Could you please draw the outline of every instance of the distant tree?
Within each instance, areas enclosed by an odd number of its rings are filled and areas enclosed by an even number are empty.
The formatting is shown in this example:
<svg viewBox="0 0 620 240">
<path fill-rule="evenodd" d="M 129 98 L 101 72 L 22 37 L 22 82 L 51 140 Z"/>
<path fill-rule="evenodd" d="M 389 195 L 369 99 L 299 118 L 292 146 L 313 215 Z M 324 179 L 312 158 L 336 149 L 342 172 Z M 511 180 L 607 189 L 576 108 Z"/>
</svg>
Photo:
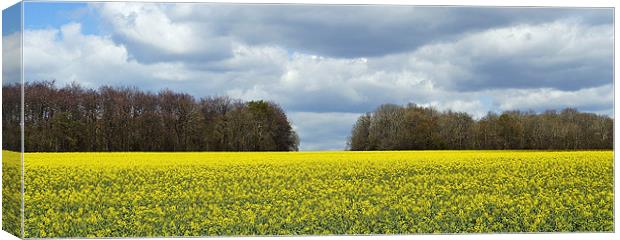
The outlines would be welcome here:
<svg viewBox="0 0 620 240">
<path fill-rule="evenodd" d="M 497 120 L 498 125 L 499 129 L 499 136 L 501 144 L 500 148 L 505 149 L 523 149 L 523 134 L 524 130 L 519 111 L 512 111 L 510 112 L 503 112 Z"/>
<path fill-rule="evenodd" d="M 571 108 L 564 109 L 558 113 L 552 109 L 539 114 L 532 111 L 525 112 L 517 111 L 506 111 L 500 114 L 490 112 L 479 120 L 475 120 L 467 113 L 448 111 L 440 112 L 432 108 L 409 104 L 405 107 L 391 104 L 380 105 L 374 112 L 361 115 L 353 126 L 348 141 L 348 149 L 353 150 L 396 150 L 409 149 L 413 150 L 432 149 L 609 149 L 613 148 L 613 119 L 607 116 L 588 113 L 581 113 Z"/>
<path fill-rule="evenodd" d="M 372 118 L 370 113 L 366 113 L 359 117 L 352 129 L 352 132 L 347 143 L 349 149 L 355 151 L 374 150 L 374 147 L 370 145 L 369 136 L 370 126 Z"/>
<path fill-rule="evenodd" d="M 443 140 L 443 144 L 442 148 L 449 149 L 469 149 L 473 148 L 474 128 L 474 122 L 471 116 L 465 113 L 461 113 L 457 112 L 447 111 L 439 119 L 439 138 Z"/>
</svg>

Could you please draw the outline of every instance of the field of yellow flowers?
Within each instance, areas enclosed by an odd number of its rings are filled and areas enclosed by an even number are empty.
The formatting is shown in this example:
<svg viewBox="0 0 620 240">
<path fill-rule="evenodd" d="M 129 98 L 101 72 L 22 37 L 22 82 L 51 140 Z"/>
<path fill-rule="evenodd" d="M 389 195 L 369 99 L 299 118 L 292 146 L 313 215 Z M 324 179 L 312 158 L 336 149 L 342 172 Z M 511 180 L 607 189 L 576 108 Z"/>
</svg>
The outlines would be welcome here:
<svg viewBox="0 0 620 240">
<path fill-rule="evenodd" d="M 285 153 L 25 153 L 25 237 L 133 237 L 156 236 L 376 234 L 435 233 L 613 231 L 613 151 L 561 152 L 521 151 L 389 151 L 385 152 L 307 152 Z"/>
<path fill-rule="evenodd" d="M 2 229 L 7 232 L 16 236 L 21 236 L 21 171 L 22 170 L 21 163 L 21 153 L 9 151 L 2 151 Z"/>
</svg>

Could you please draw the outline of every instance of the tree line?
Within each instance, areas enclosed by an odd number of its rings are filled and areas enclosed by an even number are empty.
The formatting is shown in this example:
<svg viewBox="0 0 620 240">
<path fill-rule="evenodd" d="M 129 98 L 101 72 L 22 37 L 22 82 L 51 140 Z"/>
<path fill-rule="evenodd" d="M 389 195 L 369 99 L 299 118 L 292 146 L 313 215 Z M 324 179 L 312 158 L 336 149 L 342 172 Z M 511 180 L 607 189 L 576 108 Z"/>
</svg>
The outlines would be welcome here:
<svg viewBox="0 0 620 240">
<path fill-rule="evenodd" d="M 560 111 L 550 110 L 538 114 L 532 111 L 506 111 L 499 114 L 490 112 L 479 120 L 475 120 L 469 115 L 463 112 L 445 111 L 441 112 L 431 107 L 426 107 L 410 104 L 403 106 L 391 104 L 380 105 L 375 111 L 360 116 L 352 128 L 347 147 L 351 150 L 419 150 L 442 149 L 530 149 L 549 150 L 594 149 L 613 149 L 613 119 L 608 116 L 580 112 L 572 108 L 567 108 Z"/>
<path fill-rule="evenodd" d="M 74 83 L 58 89 L 52 81 L 25 83 L 24 90 L 25 151 L 33 152 L 96 151 L 298 151 L 299 139 L 282 108 L 273 102 L 261 101 L 250 101 L 246 102 L 226 97 L 208 97 L 197 99 L 188 94 L 175 92 L 167 89 L 156 93 L 141 91 L 136 88 L 103 86 L 96 90 L 84 88 Z M 3 147 L 8 150 L 19 146 L 19 131 L 13 130 L 19 128 L 20 102 L 20 84 L 3 85 Z"/>
</svg>

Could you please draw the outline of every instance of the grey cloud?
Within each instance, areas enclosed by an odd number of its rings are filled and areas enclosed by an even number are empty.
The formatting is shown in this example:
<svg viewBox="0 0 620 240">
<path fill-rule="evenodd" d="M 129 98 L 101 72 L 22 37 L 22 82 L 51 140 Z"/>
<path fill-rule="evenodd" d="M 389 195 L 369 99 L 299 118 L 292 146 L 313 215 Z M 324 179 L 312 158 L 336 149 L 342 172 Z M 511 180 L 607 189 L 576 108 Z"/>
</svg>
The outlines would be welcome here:
<svg viewBox="0 0 620 240">
<path fill-rule="evenodd" d="M 522 61 L 518 59 L 502 59 L 501 61 L 493 62 L 488 62 L 476 67 L 474 71 L 478 72 L 477 79 L 473 79 L 465 84 L 457 85 L 456 89 L 463 90 L 472 90 L 504 88 L 527 88 L 550 87 L 563 90 L 577 90 L 586 87 L 593 87 L 608 84 L 613 77 L 613 67 L 611 63 L 603 64 L 595 64 L 580 62 L 574 62 L 560 65 L 548 66 L 537 66 L 531 63 Z"/>
<path fill-rule="evenodd" d="M 524 24 L 502 28 L 496 28 L 469 34 L 456 41 L 431 44 L 422 47 L 409 56 L 402 57 L 410 59 L 410 67 L 415 71 L 425 72 L 434 77 L 436 85 L 455 91 L 479 91 L 489 89 L 514 88 L 549 88 L 569 90 L 600 86 L 613 81 L 613 33 L 611 25 L 589 26 L 579 21 L 565 20 L 557 21 L 535 25 Z"/>
<path fill-rule="evenodd" d="M 450 41 L 458 38 L 463 34 L 482 30 L 519 24 L 534 24 L 561 19 L 577 19 L 589 25 L 609 24 L 613 22 L 613 11 L 609 9 L 561 8 L 501 8 L 479 7 L 440 7 L 341 5 L 292 5 L 282 4 L 276 5 L 262 4 L 155 4 L 91 3 L 92 7 L 100 12 L 101 17 L 110 29 L 114 39 L 127 45 L 130 53 L 139 60 L 147 62 L 173 60 L 220 60 L 231 56 L 229 43 L 234 40 L 250 45 L 275 45 L 301 52 L 331 57 L 342 57 L 346 58 L 379 56 L 406 51 L 412 51 L 421 46 L 439 41 Z M 149 42 L 143 38 L 155 38 L 162 43 L 177 44 L 193 50 L 185 52 L 171 51 L 162 48 L 159 43 Z M 163 29 L 171 35 L 175 35 L 201 39 L 203 43 L 197 44 L 173 37 L 167 39 Z M 158 37 L 148 34 L 162 30 Z M 151 19 L 160 19 L 159 23 Z"/>
<path fill-rule="evenodd" d="M 191 9 L 174 15 L 181 22 L 193 22 L 196 26 L 203 25 L 210 29 L 217 24 L 218 33 L 232 36 L 249 44 L 274 44 L 314 54 L 333 57 L 369 57 L 414 50 L 420 46 L 438 41 L 453 40 L 468 32 L 520 24 L 534 24 L 566 18 L 578 19 L 586 24 L 611 24 L 613 20 L 612 9 L 542 8 L 503 8 L 447 7 L 380 6 L 262 5 L 238 5 L 206 4 L 196 5 Z"/>
</svg>

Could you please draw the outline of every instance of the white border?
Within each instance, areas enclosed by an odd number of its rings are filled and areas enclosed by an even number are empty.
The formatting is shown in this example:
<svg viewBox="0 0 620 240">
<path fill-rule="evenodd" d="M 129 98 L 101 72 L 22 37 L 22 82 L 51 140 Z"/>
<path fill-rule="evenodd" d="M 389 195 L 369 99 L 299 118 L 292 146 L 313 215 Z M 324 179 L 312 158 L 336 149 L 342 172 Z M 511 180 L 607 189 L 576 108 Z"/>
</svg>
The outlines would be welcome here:
<svg viewBox="0 0 620 240">
<path fill-rule="evenodd" d="M 201 2 L 224 3 L 299 3 L 322 4 L 358 4 L 417 5 L 448 6 L 501 6 L 556 7 L 614 7 L 614 92 L 619 93 L 620 88 L 615 82 L 615 71 L 618 67 L 617 55 L 618 51 L 615 46 L 618 41 L 615 37 L 618 27 L 615 8 L 619 5 L 618 1 L 602 0 L 593 1 L 573 0 L 560 1 L 556 0 L 500 0 L 496 1 L 484 0 L 417 0 L 413 1 L 399 0 L 385 0 L 381 1 L 361 0 L 246 0 L 231 1 L 227 0 L 151 0 L 121 0 L 127 2 Z M 619 237 L 617 233 L 557 233 L 552 234 L 542 233 L 534 233 L 530 234 L 476 234 L 454 235 L 387 235 L 365 236 L 308 236 L 286 237 L 224 237 L 202 238 L 147 238 L 151 239 L 160 239 L 164 240 L 177 239 L 250 239 L 256 240 L 265 239 L 435 239 L 518 239 L 536 240 L 541 239 L 586 239 L 590 240 L 601 239 L 615 239 Z M 619 198 L 615 195 L 614 216 L 614 226 L 616 232 L 620 229 L 620 222 L 617 218 L 618 214 Z M 2 0 L 0 6 L 3 10 L 15 4 L 19 0 Z M 5 232 L 0 230 L 0 239 L 18 239 Z M 618 193 L 620 182 L 618 178 L 614 178 L 614 194 Z M 614 114 L 620 111 L 620 107 L 616 102 L 618 97 L 614 94 Z M 61 0 L 65 2 L 98 2 L 93 0 Z M 614 140 L 620 131 L 617 127 L 618 122 L 614 121 Z M 619 143 L 615 140 L 613 149 L 618 149 Z M 619 169 L 614 167 L 614 176 L 619 174 Z M 129 239 L 145 239 L 143 238 L 125 238 Z M 120 2 L 120 0 L 110 0 Z"/>
</svg>

